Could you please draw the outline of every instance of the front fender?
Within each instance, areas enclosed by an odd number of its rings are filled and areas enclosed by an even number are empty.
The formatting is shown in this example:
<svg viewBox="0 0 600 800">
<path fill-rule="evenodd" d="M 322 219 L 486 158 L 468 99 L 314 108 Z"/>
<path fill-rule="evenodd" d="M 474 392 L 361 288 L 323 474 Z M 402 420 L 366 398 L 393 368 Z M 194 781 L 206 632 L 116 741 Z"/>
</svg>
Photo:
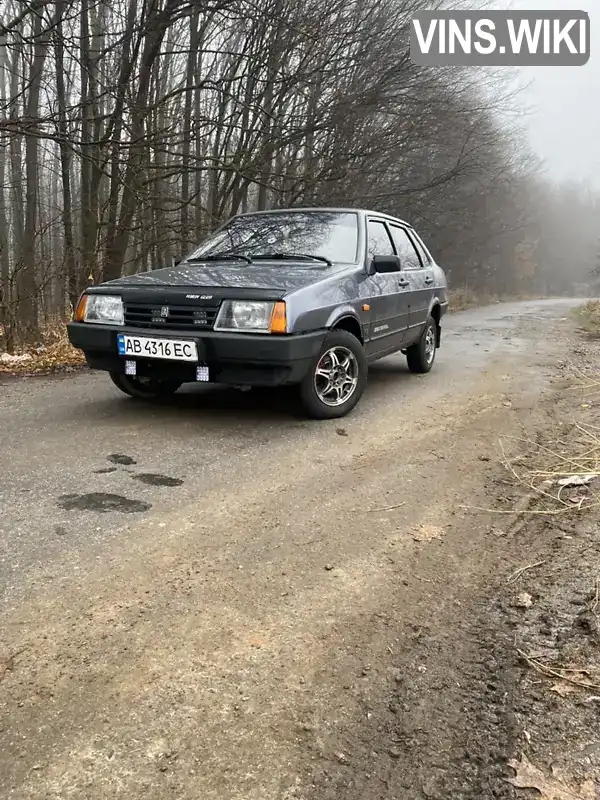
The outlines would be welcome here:
<svg viewBox="0 0 600 800">
<path fill-rule="evenodd" d="M 333 328 L 338 321 L 345 317 L 352 317 L 362 328 L 362 324 L 357 314 L 355 308 L 351 305 L 343 305 L 345 306 L 338 307 L 331 311 L 325 325 L 327 329 Z"/>
</svg>

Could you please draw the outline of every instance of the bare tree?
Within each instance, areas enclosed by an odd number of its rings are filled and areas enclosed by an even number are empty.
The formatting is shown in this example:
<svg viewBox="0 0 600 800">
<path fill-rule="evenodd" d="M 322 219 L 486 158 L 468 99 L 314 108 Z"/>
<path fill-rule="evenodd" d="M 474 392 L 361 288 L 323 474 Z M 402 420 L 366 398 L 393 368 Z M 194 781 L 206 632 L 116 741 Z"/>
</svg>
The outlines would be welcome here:
<svg viewBox="0 0 600 800">
<path fill-rule="evenodd" d="M 330 0 L 266 0 L 262 3 L 225 0 L 64 0 L 59 3 L 5 1 L 0 12 L 0 311 L 4 331 L 32 341 L 45 318 L 74 303 L 87 283 L 168 265 L 229 215 L 264 208 L 312 204 L 368 206 L 418 223 L 455 285 L 495 293 L 569 291 L 574 276 L 586 271 L 597 239 L 598 203 L 584 187 L 548 187 L 524 144 L 506 79 L 468 70 L 418 67 L 409 58 L 409 25 L 414 12 L 442 4 L 419 0 Z M 578 211 L 566 228 L 562 216 L 567 206 Z M 565 240 L 577 254 L 567 271 Z"/>
</svg>

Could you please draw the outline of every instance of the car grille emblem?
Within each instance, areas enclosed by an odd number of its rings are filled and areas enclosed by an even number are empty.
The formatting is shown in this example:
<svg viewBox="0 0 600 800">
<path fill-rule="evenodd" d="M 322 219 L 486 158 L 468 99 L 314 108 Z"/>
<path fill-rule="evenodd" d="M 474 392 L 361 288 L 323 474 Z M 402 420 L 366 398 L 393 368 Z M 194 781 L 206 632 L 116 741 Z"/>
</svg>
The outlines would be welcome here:
<svg viewBox="0 0 600 800">
<path fill-rule="evenodd" d="M 169 313 L 169 309 L 168 306 L 162 306 L 160 310 L 160 315 L 163 319 L 164 318 L 168 317 Z"/>
</svg>

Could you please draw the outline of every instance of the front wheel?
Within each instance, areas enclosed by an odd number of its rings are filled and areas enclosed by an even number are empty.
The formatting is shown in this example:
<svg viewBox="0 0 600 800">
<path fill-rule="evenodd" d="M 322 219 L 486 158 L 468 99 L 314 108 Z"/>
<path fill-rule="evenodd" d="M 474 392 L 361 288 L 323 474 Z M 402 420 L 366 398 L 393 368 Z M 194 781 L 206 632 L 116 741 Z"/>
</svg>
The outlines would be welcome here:
<svg viewBox="0 0 600 800">
<path fill-rule="evenodd" d="M 303 406 L 308 415 L 315 419 L 331 419 L 345 416 L 356 406 L 365 389 L 367 377 L 367 363 L 363 347 L 356 337 L 344 330 L 334 330 L 326 338 L 319 354 L 314 360 L 300 386 L 300 394 Z"/>
<path fill-rule="evenodd" d="M 152 400 L 170 396 L 176 392 L 181 386 L 180 382 L 163 381 L 148 378 L 128 376 L 122 373 L 111 372 L 110 376 L 113 382 L 121 391 L 130 396 L 139 399 Z"/>
<path fill-rule="evenodd" d="M 410 371 L 414 373 L 428 373 L 432 368 L 435 358 L 437 346 L 437 325 L 433 317 L 429 317 L 427 321 L 426 326 L 419 340 L 406 350 L 407 363 Z"/>
</svg>

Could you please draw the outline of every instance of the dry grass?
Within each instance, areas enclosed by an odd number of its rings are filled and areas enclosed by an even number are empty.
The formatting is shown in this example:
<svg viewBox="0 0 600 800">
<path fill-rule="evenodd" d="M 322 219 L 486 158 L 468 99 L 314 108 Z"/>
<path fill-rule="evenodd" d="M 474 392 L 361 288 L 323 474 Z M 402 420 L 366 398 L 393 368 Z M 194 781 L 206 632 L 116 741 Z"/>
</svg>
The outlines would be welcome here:
<svg viewBox="0 0 600 800">
<path fill-rule="evenodd" d="M 591 335 L 600 337 L 600 300 L 590 300 L 582 306 L 575 310 L 575 316 L 582 330 Z"/>
<path fill-rule="evenodd" d="M 72 347 L 67 336 L 65 322 L 57 319 L 52 321 L 45 326 L 42 332 L 42 344 L 36 347 L 20 348 L 15 355 L 26 355 L 31 357 L 23 360 L 2 362 L 1 358 L 3 353 L 2 339 L 0 336 L 0 375 L 24 375 L 47 374 L 55 372 L 66 371 L 82 366 L 85 362 L 83 355 L 80 351 Z"/>
<path fill-rule="evenodd" d="M 529 438 L 521 438 L 517 440 L 521 445 L 525 445 L 529 452 L 526 456 L 521 455 L 511 459 L 505 455 L 502 443 L 503 463 L 518 484 L 533 494 L 535 508 L 524 509 L 523 514 L 558 515 L 574 511 L 581 511 L 600 506 L 600 428 L 583 422 L 574 422 L 575 436 L 568 440 L 557 439 L 551 448 Z"/>
<path fill-rule="evenodd" d="M 511 482 L 524 490 L 524 495 L 516 506 L 505 509 L 462 506 L 468 510 L 501 515 L 545 516 L 550 517 L 600 507 L 600 426 L 581 419 L 582 413 L 597 405 L 596 399 L 600 397 L 600 373 L 591 369 L 585 372 L 572 363 L 568 365 L 573 385 L 565 391 L 573 393 L 573 398 L 581 411 L 571 419 L 570 429 L 561 436 L 548 441 L 535 440 L 528 435 L 517 437 L 507 437 L 499 442 L 501 462 L 510 474 Z M 519 454 L 512 457 L 507 456 L 505 445 L 508 441 L 514 443 Z"/>
<path fill-rule="evenodd" d="M 525 437 L 518 438 L 519 448 L 523 454 L 511 459 L 506 455 L 502 441 L 500 445 L 504 465 L 516 482 L 528 490 L 537 502 L 534 509 L 523 513 L 552 515 L 575 511 L 581 511 L 600 506 L 600 426 L 581 419 L 582 412 L 591 408 L 600 394 L 600 373 L 590 370 L 584 372 L 575 365 L 570 363 L 569 369 L 573 384 L 567 391 L 571 391 L 581 411 L 572 420 L 570 430 L 561 438 L 553 439 L 551 445 Z"/>
<path fill-rule="evenodd" d="M 501 295 L 496 295 L 484 292 L 480 293 L 467 289 L 453 289 L 449 291 L 449 311 L 462 311 L 470 308 L 512 301 L 523 301 L 543 298 L 539 296 L 525 294 Z"/>
<path fill-rule="evenodd" d="M 488 296 L 475 294 L 469 290 L 463 289 L 449 290 L 449 311 L 459 311 L 493 302 Z"/>
</svg>

